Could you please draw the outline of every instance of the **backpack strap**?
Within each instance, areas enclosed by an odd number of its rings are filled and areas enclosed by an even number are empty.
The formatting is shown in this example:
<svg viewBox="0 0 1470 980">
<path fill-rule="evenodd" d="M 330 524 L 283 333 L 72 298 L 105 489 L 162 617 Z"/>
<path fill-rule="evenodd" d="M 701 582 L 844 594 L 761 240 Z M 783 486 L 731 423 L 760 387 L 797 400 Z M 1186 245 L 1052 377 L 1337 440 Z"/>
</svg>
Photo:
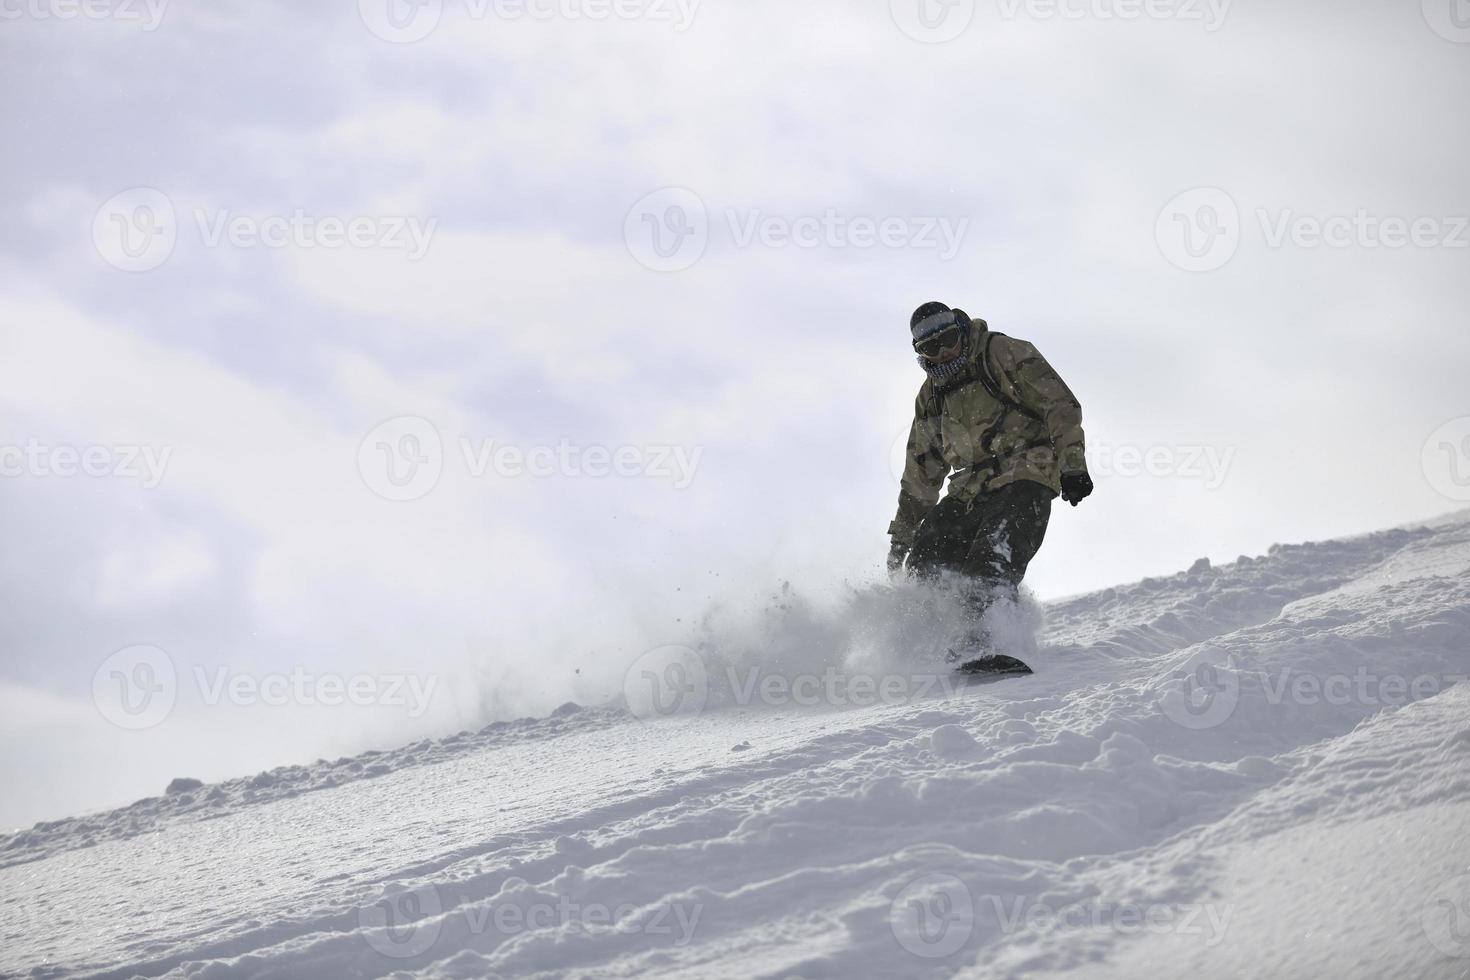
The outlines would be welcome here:
<svg viewBox="0 0 1470 980">
<path fill-rule="evenodd" d="M 1041 416 L 1022 404 L 1003 390 L 991 366 L 990 355 L 990 344 L 995 337 L 1004 335 L 987 329 L 982 348 L 977 359 L 978 369 L 976 377 L 989 394 L 1003 405 L 1033 419 L 1041 421 Z"/>
</svg>

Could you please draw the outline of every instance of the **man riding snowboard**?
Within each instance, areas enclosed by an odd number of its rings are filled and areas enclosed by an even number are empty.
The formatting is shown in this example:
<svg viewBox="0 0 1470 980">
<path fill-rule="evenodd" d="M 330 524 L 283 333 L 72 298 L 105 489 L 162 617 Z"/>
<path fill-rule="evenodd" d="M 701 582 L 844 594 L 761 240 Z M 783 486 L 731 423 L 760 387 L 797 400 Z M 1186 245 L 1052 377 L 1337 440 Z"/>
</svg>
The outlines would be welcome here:
<svg viewBox="0 0 1470 980">
<path fill-rule="evenodd" d="M 984 656 L 987 639 L 979 624 L 984 612 L 996 598 L 1015 598 L 1028 565 L 1042 544 L 1054 496 L 1076 505 L 1094 490 L 1086 468 L 1080 403 L 1032 344 L 990 331 L 986 323 L 935 301 L 919 307 L 911 317 L 912 344 L 928 377 L 917 395 L 896 516 L 890 526 L 889 572 L 897 574 L 904 568 L 927 580 L 946 570 L 961 576 L 963 596 L 974 623 L 960 650 L 949 654 L 967 673 L 1030 672 L 1024 664 L 1010 657 Z M 939 500 L 947 475 L 949 492 Z"/>
</svg>

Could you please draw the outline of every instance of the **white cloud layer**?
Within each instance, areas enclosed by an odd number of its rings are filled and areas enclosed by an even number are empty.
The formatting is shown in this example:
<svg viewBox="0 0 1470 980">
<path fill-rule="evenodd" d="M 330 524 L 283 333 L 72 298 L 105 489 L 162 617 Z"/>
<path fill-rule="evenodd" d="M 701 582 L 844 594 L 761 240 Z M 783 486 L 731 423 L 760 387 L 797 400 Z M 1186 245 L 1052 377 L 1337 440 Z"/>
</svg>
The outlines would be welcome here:
<svg viewBox="0 0 1470 980">
<path fill-rule="evenodd" d="M 1357 215 L 1442 222 L 1470 214 L 1463 112 L 1470 48 L 1442 35 L 1419 10 L 1363 2 L 1217 6 L 1218 25 L 1175 16 L 1119 20 L 1115 4 L 1063 5 L 1080 17 L 1047 16 L 1038 4 L 980 3 L 970 27 L 943 45 L 905 35 L 906 4 L 698 3 L 684 31 L 657 17 L 517 19 L 454 0 L 424 40 L 395 45 L 372 34 L 373 6 L 171 1 L 150 31 L 124 17 L 64 19 L 35 3 L 1 32 L 0 446 L 169 452 L 158 486 L 127 475 L 65 477 L 30 469 L 0 478 L 0 681 L 7 706 L 2 821 L 20 822 L 157 792 L 170 775 L 218 776 L 604 696 L 643 649 L 683 639 L 710 603 L 752 600 L 789 579 L 813 593 L 877 574 L 897 487 L 889 461 L 920 379 L 903 340 L 909 309 L 938 297 L 1038 344 L 1082 397 L 1101 488 L 1081 509 L 1060 508 L 1030 582 L 1053 597 L 1294 540 L 1362 530 L 1450 510 L 1456 482 L 1426 469 L 1428 435 L 1463 415 L 1470 247 L 1271 246 L 1271 228 Z M 445 680 L 432 712 L 412 721 L 387 710 L 214 710 L 184 696 L 177 718 L 149 733 L 117 732 L 91 706 L 93 673 L 111 652 L 140 642 L 165 648 L 182 669 L 417 671 Z M 394 248 L 210 244 L 195 215 L 267 221 L 301 213 L 315 220 L 410 216 L 433 230 L 421 259 Z M 419 500 L 385 501 L 358 467 L 365 436 L 400 415 L 428 420 L 443 448 L 438 484 Z M 645 269 L 623 235 L 634 203 L 665 186 L 690 190 L 708 214 L 706 250 L 682 272 Z M 1190 188 L 1219 188 L 1238 211 L 1239 243 L 1228 263 L 1192 274 L 1171 263 L 1155 232 L 1166 203 Z M 131 188 L 155 188 L 175 212 L 173 251 L 144 272 L 114 269 L 94 241 L 101 204 Z M 864 247 L 825 231 L 813 247 L 741 241 L 748 221 L 815 227 L 833 217 L 843 223 L 942 220 L 964 230 L 952 259 L 929 247 Z M 523 453 L 560 446 L 641 452 L 638 476 L 477 476 L 464 450 L 489 443 Z M 659 447 L 699 459 L 685 487 L 651 473 Z"/>
</svg>

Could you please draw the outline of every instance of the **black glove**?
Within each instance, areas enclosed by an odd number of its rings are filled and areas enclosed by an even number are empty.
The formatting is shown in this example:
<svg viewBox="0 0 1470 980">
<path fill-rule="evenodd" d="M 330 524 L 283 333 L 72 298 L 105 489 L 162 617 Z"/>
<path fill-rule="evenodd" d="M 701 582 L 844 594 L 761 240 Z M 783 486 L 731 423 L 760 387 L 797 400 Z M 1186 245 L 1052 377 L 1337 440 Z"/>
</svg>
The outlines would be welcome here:
<svg viewBox="0 0 1470 980">
<path fill-rule="evenodd" d="M 1094 491 L 1094 484 L 1086 470 L 1072 473 L 1064 473 L 1061 477 L 1061 498 L 1075 507 Z"/>
<path fill-rule="evenodd" d="M 891 575 L 896 574 L 902 570 L 904 562 L 910 550 L 909 544 L 893 539 L 887 559 L 887 569 Z"/>
</svg>

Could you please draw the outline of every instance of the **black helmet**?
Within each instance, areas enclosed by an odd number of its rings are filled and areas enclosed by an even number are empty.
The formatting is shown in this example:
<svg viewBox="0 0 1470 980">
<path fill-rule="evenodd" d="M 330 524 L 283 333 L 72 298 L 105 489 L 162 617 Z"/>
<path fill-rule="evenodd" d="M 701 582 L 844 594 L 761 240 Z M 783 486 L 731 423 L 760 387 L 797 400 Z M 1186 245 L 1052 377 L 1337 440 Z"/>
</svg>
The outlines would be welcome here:
<svg viewBox="0 0 1470 980">
<path fill-rule="evenodd" d="M 972 321 L 964 311 L 933 300 L 920 306 L 911 315 L 910 325 L 912 337 L 914 343 L 957 323 L 968 337 L 971 331 Z"/>
</svg>

